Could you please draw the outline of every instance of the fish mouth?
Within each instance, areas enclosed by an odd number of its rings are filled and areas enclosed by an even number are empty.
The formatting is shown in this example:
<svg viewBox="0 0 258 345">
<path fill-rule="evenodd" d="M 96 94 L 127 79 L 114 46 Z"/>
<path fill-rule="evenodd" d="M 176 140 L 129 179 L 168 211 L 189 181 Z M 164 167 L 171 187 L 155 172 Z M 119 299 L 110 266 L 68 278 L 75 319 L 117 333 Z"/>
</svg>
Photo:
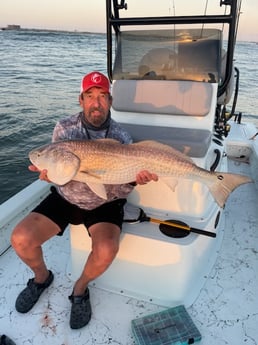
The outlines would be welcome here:
<svg viewBox="0 0 258 345">
<path fill-rule="evenodd" d="M 36 152 L 35 151 L 31 151 L 30 153 L 29 151 L 29 158 L 32 163 L 33 163 L 34 160 L 36 156 Z"/>
</svg>

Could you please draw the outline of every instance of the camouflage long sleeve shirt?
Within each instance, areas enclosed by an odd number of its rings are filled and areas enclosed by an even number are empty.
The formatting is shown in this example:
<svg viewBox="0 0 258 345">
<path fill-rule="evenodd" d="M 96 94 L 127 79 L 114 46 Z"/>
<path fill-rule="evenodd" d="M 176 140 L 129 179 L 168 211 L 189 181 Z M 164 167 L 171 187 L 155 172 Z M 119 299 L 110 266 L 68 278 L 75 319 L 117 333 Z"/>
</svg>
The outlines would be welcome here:
<svg viewBox="0 0 258 345">
<path fill-rule="evenodd" d="M 110 119 L 108 127 L 100 130 L 94 130 L 88 127 L 81 121 L 83 114 L 80 112 L 58 122 L 55 127 L 53 132 L 52 141 L 54 142 L 62 140 L 87 139 L 93 139 L 110 138 L 115 139 L 125 144 L 128 144 L 132 142 L 131 136 L 116 122 L 112 119 Z M 83 209 L 90 210 L 118 198 L 126 198 L 133 188 L 133 186 L 129 184 L 115 185 L 105 185 L 107 196 L 107 201 L 98 196 L 84 183 L 76 181 L 71 181 L 63 186 L 57 187 L 59 194 L 68 201 L 73 204 L 74 204 Z"/>
</svg>

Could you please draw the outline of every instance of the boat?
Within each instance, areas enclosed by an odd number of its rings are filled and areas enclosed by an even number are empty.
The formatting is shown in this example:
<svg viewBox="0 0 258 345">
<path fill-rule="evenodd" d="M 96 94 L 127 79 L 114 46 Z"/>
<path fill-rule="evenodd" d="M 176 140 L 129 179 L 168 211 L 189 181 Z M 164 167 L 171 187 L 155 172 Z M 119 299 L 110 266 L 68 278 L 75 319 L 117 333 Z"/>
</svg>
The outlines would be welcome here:
<svg viewBox="0 0 258 345">
<path fill-rule="evenodd" d="M 2 27 L 1 30 L 20 30 L 21 28 L 21 26 L 16 24 L 10 24 L 5 27 Z"/>
<path fill-rule="evenodd" d="M 167 16 L 137 16 L 129 13 L 131 0 L 106 0 L 107 71 L 111 82 L 113 95 L 112 116 L 131 133 L 134 141 L 155 140 L 169 145 L 186 154 L 199 166 L 211 171 L 228 172 L 250 176 L 253 182 L 242 185 L 232 192 L 223 207 L 218 205 L 206 187 L 201 183 L 179 178 L 173 191 L 160 181 L 137 187 L 128 197 L 119 253 L 110 268 L 90 286 L 93 315 L 89 325 L 79 330 L 70 330 L 69 325 L 70 303 L 68 299 L 74 283 L 90 250 L 90 240 L 84 227 L 80 225 L 71 225 L 62 238 L 54 238 L 44 244 L 43 248 L 47 264 L 55 274 L 54 282 L 28 314 L 18 314 L 14 308 L 15 299 L 31 276 L 31 272 L 16 255 L 10 244 L 10 235 L 16 223 L 49 193 L 49 184 L 39 180 L 34 182 L 0 205 L 1 298 L 0 333 L 9 336 L 15 344 L 46 344 L 61 345 L 110 344 L 131 345 L 136 344 L 133 322 L 183 305 L 202 336 L 200 344 L 207 345 L 230 344 L 257 344 L 258 300 L 257 290 L 258 274 L 257 252 L 258 204 L 258 139 L 256 126 L 250 122 L 245 122 L 241 113 L 237 111 L 237 99 L 239 90 L 240 74 L 234 63 L 234 52 L 242 1 L 234 0 L 217 0 L 218 10 L 213 14 L 183 15 L 171 14 Z M 160 338 L 155 344 L 171 344 Z M 188 344 L 196 342 L 190 338 Z"/>
</svg>

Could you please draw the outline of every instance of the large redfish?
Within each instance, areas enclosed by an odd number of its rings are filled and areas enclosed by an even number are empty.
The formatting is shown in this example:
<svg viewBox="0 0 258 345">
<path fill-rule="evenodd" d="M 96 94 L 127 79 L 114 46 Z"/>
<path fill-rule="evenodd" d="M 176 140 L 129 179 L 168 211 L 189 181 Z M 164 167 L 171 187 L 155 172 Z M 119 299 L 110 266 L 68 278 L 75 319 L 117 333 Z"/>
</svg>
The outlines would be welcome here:
<svg viewBox="0 0 258 345">
<path fill-rule="evenodd" d="M 211 172 L 199 167 L 187 156 L 167 145 L 154 141 L 143 141 L 126 145 L 111 139 L 100 139 L 98 140 L 80 140 L 62 141 L 46 145 L 33 150 L 29 153 L 29 157 L 32 163 L 40 170 L 47 169 L 48 178 L 54 183 L 62 186 L 72 180 L 83 182 L 87 184 L 96 194 L 105 199 L 106 197 L 105 184 L 122 184 L 135 181 L 137 173 L 143 170 L 147 170 L 158 175 L 160 179 L 165 178 L 167 184 L 167 178 L 178 179 L 189 179 L 201 182 L 207 186 L 215 199 L 219 206 L 223 207 L 230 193 L 238 186 L 252 181 L 248 176 L 218 172 Z"/>
</svg>

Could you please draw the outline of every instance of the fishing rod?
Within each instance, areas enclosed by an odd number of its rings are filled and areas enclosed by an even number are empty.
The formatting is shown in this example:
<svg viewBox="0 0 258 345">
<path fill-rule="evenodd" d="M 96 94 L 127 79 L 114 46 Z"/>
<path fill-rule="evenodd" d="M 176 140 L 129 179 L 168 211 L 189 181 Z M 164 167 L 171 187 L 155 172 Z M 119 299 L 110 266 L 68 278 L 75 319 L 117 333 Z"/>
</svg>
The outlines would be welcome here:
<svg viewBox="0 0 258 345">
<path fill-rule="evenodd" d="M 182 222 L 170 220 L 162 220 L 154 218 L 147 216 L 145 212 L 140 208 L 139 209 L 140 212 L 138 218 L 132 219 L 124 219 L 123 221 L 127 223 L 134 224 L 145 222 L 149 222 L 157 224 L 161 225 L 160 226 L 160 231 L 166 235 L 172 237 L 175 230 L 180 230 L 186 234 L 191 232 L 206 236 L 215 238 L 216 237 L 216 233 L 196 228 L 191 227 L 186 224 Z M 180 237 L 182 236 L 177 236 Z"/>
</svg>

